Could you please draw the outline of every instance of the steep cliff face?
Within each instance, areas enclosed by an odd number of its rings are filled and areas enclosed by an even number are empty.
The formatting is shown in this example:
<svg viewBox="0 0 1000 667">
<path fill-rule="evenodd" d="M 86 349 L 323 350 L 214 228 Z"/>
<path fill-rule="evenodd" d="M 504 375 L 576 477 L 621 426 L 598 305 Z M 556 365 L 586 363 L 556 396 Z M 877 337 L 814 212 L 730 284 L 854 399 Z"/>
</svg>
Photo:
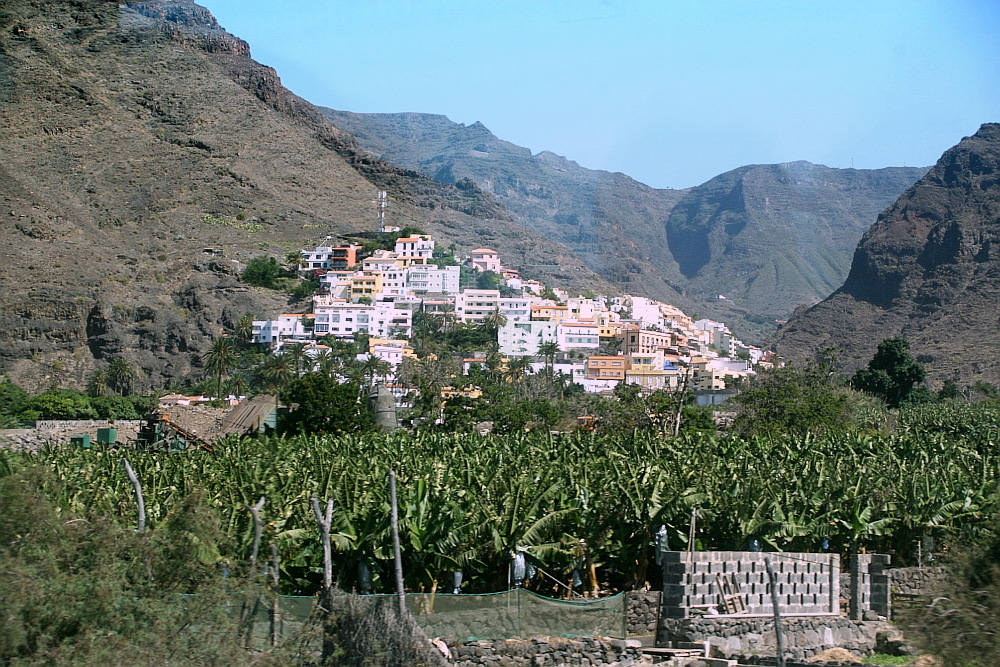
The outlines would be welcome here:
<svg viewBox="0 0 1000 667">
<path fill-rule="evenodd" d="M 296 308 L 285 295 L 247 287 L 237 279 L 244 262 L 257 255 L 279 256 L 342 233 L 374 229 L 377 191 L 388 190 L 392 223 L 417 226 L 464 249 L 490 243 L 511 263 L 552 265 L 562 284 L 592 285 L 596 279 L 570 251 L 514 224 L 493 197 L 474 188 L 459 188 L 389 165 L 360 152 L 352 137 L 329 123 L 316 108 L 284 89 L 275 71 L 251 60 L 247 43 L 223 31 L 207 10 L 182 0 L 131 3 L 91 0 L 28 0 L 0 5 L 0 266 L 0 373 L 33 390 L 51 385 L 80 386 L 92 370 L 121 355 L 141 369 L 145 386 L 158 386 L 199 370 L 199 358 L 211 338 L 230 328 L 248 311 L 261 317 Z M 224 256 L 205 254 L 206 247 L 224 252 Z"/>
<path fill-rule="evenodd" d="M 857 368 L 870 358 L 881 339 L 898 334 L 910 340 L 914 352 L 937 381 L 946 379 L 1000 381 L 1000 314 L 1000 124 L 987 124 L 946 152 L 931 170 L 889 208 L 865 234 L 857 248 L 849 275 L 843 286 L 823 302 L 796 317 L 778 332 L 776 343 L 780 354 L 803 356 L 829 343 L 845 347 L 847 363 Z"/>
<path fill-rule="evenodd" d="M 843 283 L 850 265 L 850 257 L 860 237 L 880 212 L 926 172 L 927 168 L 889 168 L 874 170 L 836 169 L 801 161 L 783 164 L 746 166 L 721 175 L 688 192 L 673 209 L 666 225 L 667 243 L 689 290 L 706 299 L 721 294 L 771 320 L 789 315 L 796 306 L 816 303 Z"/>
</svg>

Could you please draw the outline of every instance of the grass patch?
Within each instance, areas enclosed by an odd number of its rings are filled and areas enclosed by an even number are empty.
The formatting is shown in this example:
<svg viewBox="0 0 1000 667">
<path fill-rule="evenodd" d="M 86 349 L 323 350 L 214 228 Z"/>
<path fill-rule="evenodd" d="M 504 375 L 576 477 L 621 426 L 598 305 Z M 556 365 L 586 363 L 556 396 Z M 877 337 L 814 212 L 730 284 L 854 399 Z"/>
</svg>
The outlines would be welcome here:
<svg viewBox="0 0 1000 667">
<path fill-rule="evenodd" d="M 886 665 L 909 665 L 917 656 L 901 656 L 878 653 L 865 658 L 865 664 Z"/>
</svg>

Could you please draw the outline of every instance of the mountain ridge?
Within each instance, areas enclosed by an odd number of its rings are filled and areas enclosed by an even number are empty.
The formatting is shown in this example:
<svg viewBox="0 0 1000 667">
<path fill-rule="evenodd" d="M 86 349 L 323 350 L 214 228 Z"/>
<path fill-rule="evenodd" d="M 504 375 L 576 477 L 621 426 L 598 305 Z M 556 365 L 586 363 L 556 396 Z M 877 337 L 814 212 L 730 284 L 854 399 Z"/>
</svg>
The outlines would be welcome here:
<svg viewBox="0 0 1000 667">
<path fill-rule="evenodd" d="M 998 319 L 996 310 L 1000 287 L 1000 124 L 988 123 L 944 153 L 928 173 L 880 215 L 858 244 L 849 274 L 843 285 L 825 300 L 791 319 L 775 336 L 777 351 L 792 358 L 806 357 L 827 344 L 838 343 L 845 348 L 841 359 L 849 370 L 863 366 L 882 339 L 897 335 L 907 338 L 916 357 L 927 366 L 929 374 L 938 382 L 946 379 L 997 383 L 1000 378 Z"/>
<path fill-rule="evenodd" d="M 467 177 L 495 197 L 524 225 L 565 243 L 593 270 L 623 290 L 640 292 L 727 322 L 750 339 L 758 338 L 799 305 L 815 303 L 833 291 L 845 279 L 854 247 L 875 216 L 924 173 L 926 168 L 887 168 L 879 170 L 841 170 L 799 161 L 775 165 L 747 165 L 720 175 L 699 186 L 682 190 L 654 189 L 618 172 L 591 170 L 549 151 L 532 152 L 495 136 L 480 122 L 467 126 L 435 113 L 362 114 L 323 108 L 327 118 L 356 137 L 364 150 L 448 183 Z M 787 206 L 776 213 L 767 209 L 767 187 L 778 194 Z M 722 195 L 722 189 L 746 186 L 747 202 Z M 693 265 L 699 255 L 717 258 L 701 276 Z M 789 234 L 802 239 L 801 248 L 793 254 L 788 244 Z M 836 201 L 843 192 L 850 196 L 849 206 Z M 725 219 L 719 230 L 713 223 Z"/>
</svg>

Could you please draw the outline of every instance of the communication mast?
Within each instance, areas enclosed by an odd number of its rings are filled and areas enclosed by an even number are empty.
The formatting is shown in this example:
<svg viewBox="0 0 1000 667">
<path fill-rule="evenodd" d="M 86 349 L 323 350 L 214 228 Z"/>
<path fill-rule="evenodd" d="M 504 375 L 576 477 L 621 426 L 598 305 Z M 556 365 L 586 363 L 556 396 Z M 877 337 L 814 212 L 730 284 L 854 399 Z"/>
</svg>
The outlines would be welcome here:
<svg viewBox="0 0 1000 667">
<path fill-rule="evenodd" d="M 385 233 L 385 215 L 387 200 L 387 191 L 379 191 L 378 196 L 378 226 L 379 232 Z"/>
</svg>

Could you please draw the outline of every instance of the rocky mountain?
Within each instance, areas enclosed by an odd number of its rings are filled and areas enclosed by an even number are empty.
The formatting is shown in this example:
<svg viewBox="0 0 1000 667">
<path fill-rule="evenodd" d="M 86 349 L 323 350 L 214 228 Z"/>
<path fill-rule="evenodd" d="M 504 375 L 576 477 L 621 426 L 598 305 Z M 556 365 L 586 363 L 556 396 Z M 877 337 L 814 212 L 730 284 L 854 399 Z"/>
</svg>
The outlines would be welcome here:
<svg viewBox="0 0 1000 667">
<path fill-rule="evenodd" d="M 625 290 L 647 294 L 726 321 L 749 338 L 774 329 L 774 320 L 788 316 L 796 306 L 815 303 L 832 292 L 846 277 L 854 247 L 875 216 L 926 172 L 926 168 L 892 168 L 873 170 L 834 169 L 806 162 L 747 166 L 727 172 L 691 190 L 653 189 L 622 174 L 591 170 L 546 151 L 533 156 L 530 150 L 499 139 L 480 122 L 467 126 L 437 115 L 415 113 L 365 114 L 322 109 L 335 125 L 354 135 L 364 150 L 447 183 L 467 178 L 496 197 L 520 223 L 568 246 L 595 272 Z"/>
<path fill-rule="evenodd" d="M 687 289 L 700 298 L 711 299 L 723 294 L 727 300 L 748 307 L 762 322 L 788 316 L 796 306 L 815 304 L 842 284 L 850 266 L 850 257 L 860 237 L 880 212 L 925 173 L 928 168 L 836 169 L 801 161 L 791 163 L 747 166 L 727 172 L 689 191 L 673 209 L 666 223 L 666 244 Z"/>
<path fill-rule="evenodd" d="M 519 223 L 569 247 L 593 270 L 623 290 L 665 300 L 689 308 L 696 302 L 686 297 L 684 287 L 658 268 L 672 260 L 665 244 L 663 224 L 685 191 L 651 188 L 623 174 L 584 168 L 572 161 L 547 151 L 534 155 L 528 149 L 500 139 L 480 122 L 466 126 L 439 115 L 416 113 L 361 114 L 324 108 L 323 113 L 332 123 L 355 136 L 362 147 L 374 155 L 449 184 L 468 178 L 483 190 L 495 196 Z"/>
<path fill-rule="evenodd" d="M 0 253 L 0 373 L 31 390 L 57 385 L 79 388 L 91 371 L 123 356 L 142 372 L 140 385 L 157 386 L 199 371 L 199 358 L 211 338 L 229 329 L 247 311 L 267 316 L 309 304 L 289 305 L 286 295 L 245 286 L 237 278 L 243 263 L 257 255 L 278 256 L 340 234 L 375 229 L 377 191 L 389 191 L 389 221 L 401 226 L 416 225 L 464 250 L 491 244 L 512 265 L 538 265 L 525 274 L 570 287 L 606 287 L 569 249 L 515 223 L 493 197 L 468 184 L 458 188 L 379 161 L 360 151 L 353 137 L 329 123 L 316 108 L 283 88 L 275 71 L 252 60 L 248 44 L 224 31 L 206 9 L 185 0 L 161 0 L 120 4 L 115 0 L 23 0 L 0 4 Z"/>
<path fill-rule="evenodd" d="M 1000 382 L 1000 320 L 997 313 L 1000 302 L 1000 124 L 984 124 L 977 133 L 945 152 L 936 165 L 877 219 L 857 246 L 850 272 L 843 286 L 822 302 L 793 318 L 778 333 L 776 341 L 778 352 L 790 357 L 806 356 L 831 343 L 842 347 L 848 367 L 861 367 L 871 358 L 880 340 L 896 335 L 905 337 L 934 380 Z"/>
</svg>

